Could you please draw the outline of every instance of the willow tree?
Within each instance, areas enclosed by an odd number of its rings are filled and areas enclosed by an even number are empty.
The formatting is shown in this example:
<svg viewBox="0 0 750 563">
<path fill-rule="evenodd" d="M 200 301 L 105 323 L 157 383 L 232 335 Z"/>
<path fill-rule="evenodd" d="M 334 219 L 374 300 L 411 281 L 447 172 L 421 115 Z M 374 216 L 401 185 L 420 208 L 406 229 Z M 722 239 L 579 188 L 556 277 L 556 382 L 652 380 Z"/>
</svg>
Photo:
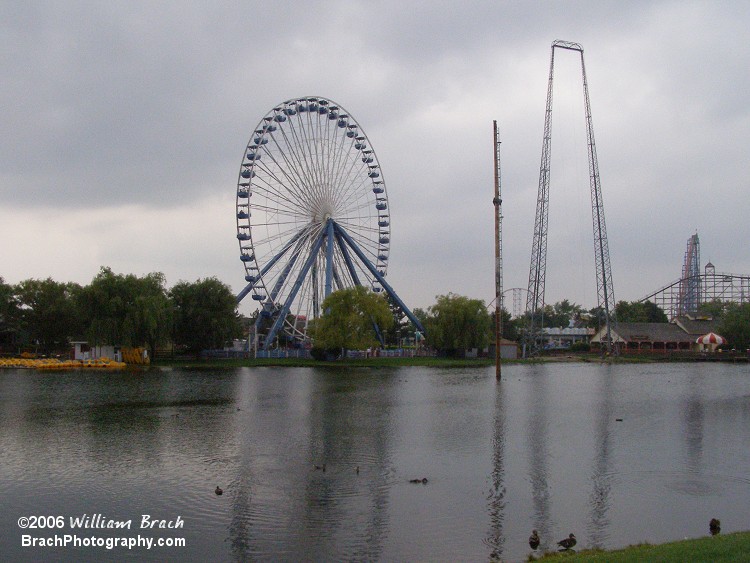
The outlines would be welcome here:
<svg viewBox="0 0 750 563">
<path fill-rule="evenodd" d="M 241 330 L 236 310 L 237 306 L 236 299 L 230 287 L 215 277 L 211 277 L 191 282 L 179 281 L 169 292 L 174 309 L 174 328 L 175 344 L 186 346 L 188 350 L 197 355 L 203 350 L 221 348 L 240 335 Z"/>
<path fill-rule="evenodd" d="M 426 326 L 429 344 L 438 351 L 449 356 L 461 355 L 465 350 L 475 348 L 483 348 L 488 345 L 491 332 L 491 318 L 483 301 L 451 293 L 447 295 L 438 295 L 436 304 L 429 308 Z"/>
<path fill-rule="evenodd" d="M 342 350 L 371 348 L 379 344 L 375 327 L 382 331 L 387 330 L 393 324 L 394 319 L 387 300 L 382 295 L 372 292 L 361 285 L 332 292 L 321 304 L 325 314 L 311 322 L 308 331 L 316 348 Z"/>
<path fill-rule="evenodd" d="M 725 312 L 718 325 L 718 330 L 721 335 L 726 338 L 730 346 L 736 350 L 743 351 L 750 349 L 750 303 L 745 303 L 741 304 L 737 303 L 727 303 L 725 307 Z"/>
<path fill-rule="evenodd" d="M 141 277 L 130 274 L 116 274 L 108 267 L 102 267 L 90 284 L 82 289 L 78 296 L 80 312 L 85 323 L 85 334 L 91 344 L 100 345 L 148 346 L 153 358 L 155 348 L 167 342 L 170 336 L 172 324 L 172 309 L 165 286 L 165 278 L 162 273 L 154 272 Z"/>
<path fill-rule="evenodd" d="M 68 339 L 80 330 L 81 323 L 75 303 L 75 298 L 81 290 L 80 285 L 73 283 L 63 283 L 47 278 L 46 280 L 28 279 L 17 284 L 14 289 L 14 304 L 19 322 L 18 327 L 25 333 L 31 342 L 35 342 L 44 353 L 59 352 L 68 349 Z"/>
</svg>

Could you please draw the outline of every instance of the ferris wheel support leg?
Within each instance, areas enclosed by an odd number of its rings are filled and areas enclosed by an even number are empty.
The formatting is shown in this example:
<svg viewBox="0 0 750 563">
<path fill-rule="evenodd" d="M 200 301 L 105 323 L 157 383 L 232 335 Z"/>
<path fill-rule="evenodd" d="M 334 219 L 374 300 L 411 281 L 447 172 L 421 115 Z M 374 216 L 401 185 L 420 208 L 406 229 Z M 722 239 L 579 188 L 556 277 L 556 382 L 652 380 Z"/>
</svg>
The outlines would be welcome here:
<svg viewBox="0 0 750 563">
<path fill-rule="evenodd" d="M 354 252 L 360 260 L 368 269 L 390 296 L 419 331 L 425 334 L 425 330 L 421 323 L 413 314 L 387 282 L 377 269 L 370 261 L 359 247 L 343 228 L 338 223 L 334 223 L 334 227 L 339 234 Z"/>
<path fill-rule="evenodd" d="M 372 321 L 373 329 L 380 344 L 381 348 L 385 349 L 385 341 L 381 331 L 378 324 L 374 321 Z"/>
<path fill-rule="evenodd" d="M 327 246 L 326 251 L 326 264 L 324 297 L 326 298 L 332 293 L 333 275 L 333 250 L 334 246 L 333 221 L 329 220 L 326 229 Z"/>
<path fill-rule="evenodd" d="M 249 282 L 239 293 L 236 298 L 236 303 L 239 304 L 252 290 L 254 286 L 255 282 Z"/>
<path fill-rule="evenodd" d="M 292 288 L 266 338 L 263 349 L 268 350 L 274 338 L 282 326 L 294 300 L 305 278 L 316 259 L 322 245 L 325 232 L 321 232 L 318 236 L 305 263 L 299 273 Z"/>
<path fill-rule="evenodd" d="M 345 263 L 355 285 L 360 286 L 362 285 L 360 281 L 348 250 L 345 243 L 340 234 L 336 231 L 335 235 L 337 244 L 342 254 Z M 385 348 L 385 341 L 381 331 L 377 323 L 373 319 L 372 323 L 373 329 L 380 344 L 381 348 Z"/>
<path fill-rule="evenodd" d="M 258 334 L 264 318 L 263 313 L 267 313 L 270 316 L 272 310 L 278 294 L 283 283 L 287 278 L 289 273 L 299 257 L 299 252 L 295 252 L 285 267 L 283 272 L 272 291 L 264 303 L 263 303 L 255 322 L 255 333 Z M 285 250 L 274 258 L 274 263 L 278 261 L 278 260 L 285 251 Z M 267 271 L 267 268 L 264 268 L 263 272 Z"/>
<path fill-rule="evenodd" d="M 360 281 L 350 254 L 342 237 L 340 233 L 336 232 L 335 234 L 337 243 L 341 251 L 345 263 L 355 285 L 362 285 Z"/>
<path fill-rule="evenodd" d="M 299 239 L 304 234 L 304 230 L 300 230 L 284 247 L 281 251 L 274 256 L 264 267 L 260 272 L 258 278 L 260 278 L 278 262 Z M 238 304 L 254 289 L 255 281 L 248 283 L 246 287 L 238 294 L 236 301 Z"/>
<path fill-rule="evenodd" d="M 292 256 L 279 277 L 267 300 L 268 305 L 276 302 L 278 295 L 288 276 L 290 271 L 291 271 L 300 255 L 299 250 L 297 250 Z"/>
</svg>

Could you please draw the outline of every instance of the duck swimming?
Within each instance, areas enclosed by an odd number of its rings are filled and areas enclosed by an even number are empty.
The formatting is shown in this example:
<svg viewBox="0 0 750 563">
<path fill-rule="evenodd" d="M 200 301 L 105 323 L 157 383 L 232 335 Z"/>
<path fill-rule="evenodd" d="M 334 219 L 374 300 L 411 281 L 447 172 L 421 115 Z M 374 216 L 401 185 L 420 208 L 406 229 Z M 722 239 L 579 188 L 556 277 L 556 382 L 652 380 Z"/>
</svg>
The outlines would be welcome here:
<svg viewBox="0 0 750 563">
<path fill-rule="evenodd" d="M 218 485 L 215 490 L 215 494 L 218 495 L 222 495 L 223 493 L 223 491 Z"/>
<path fill-rule="evenodd" d="M 577 541 L 575 536 L 572 532 L 568 537 L 556 543 L 563 550 L 569 550 L 576 545 Z"/>
<path fill-rule="evenodd" d="M 529 545 L 531 549 L 535 550 L 539 547 L 540 543 L 540 539 L 537 530 L 533 530 L 531 535 L 529 538 Z"/>
<path fill-rule="evenodd" d="M 428 479 L 427 478 L 423 478 L 421 479 L 410 479 L 409 482 L 412 483 L 419 484 L 417 483 L 426 484 L 428 483 Z"/>
</svg>

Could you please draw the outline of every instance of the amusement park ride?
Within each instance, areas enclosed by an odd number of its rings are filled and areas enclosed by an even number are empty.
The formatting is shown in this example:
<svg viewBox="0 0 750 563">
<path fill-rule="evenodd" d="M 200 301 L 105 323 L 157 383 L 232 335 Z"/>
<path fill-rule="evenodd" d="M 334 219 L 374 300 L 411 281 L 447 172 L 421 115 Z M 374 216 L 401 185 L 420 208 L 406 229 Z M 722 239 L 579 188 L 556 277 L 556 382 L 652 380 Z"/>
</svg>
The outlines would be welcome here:
<svg viewBox="0 0 750 563">
<path fill-rule="evenodd" d="M 589 96 L 584 60 L 583 49 L 580 44 L 557 40 L 552 43 L 542 151 L 534 233 L 528 284 L 526 311 L 530 321 L 529 329 L 527 333 L 527 346 L 532 354 L 538 350 L 538 341 L 537 334 L 543 326 L 543 319 L 546 273 L 551 147 L 551 123 L 555 50 L 561 49 L 580 53 L 584 97 L 591 199 L 598 300 L 598 307 L 602 314 L 601 322 L 606 328 L 606 352 L 612 352 L 611 326 L 614 321 L 615 302 L 604 212 Z"/>
<path fill-rule="evenodd" d="M 391 239 L 391 222 L 386 189 L 379 162 L 369 140 L 360 126 L 344 108 L 329 99 L 314 96 L 290 99 L 276 106 L 261 119 L 247 143 L 240 168 L 236 200 L 237 237 L 247 284 L 237 297 L 238 304 L 248 295 L 260 305 L 255 327 L 260 349 L 268 350 L 279 335 L 300 343 L 305 342 L 308 322 L 322 314 L 323 300 L 335 290 L 364 284 L 375 292 L 385 292 L 390 301 L 422 332 L 422 325 L 385 280 Z M 383 344 L 379 329 L 375 327 L 376 334 Z"/>
<path fill-rule="evenodd" d="M 324 314 L 323 302 L 334 290 L 363 285 L 375 292 L 384 292 L 397 314 L 410 320 L 419 332 L 425 329 L 386 281 L 391 237 L 391 221 L 386 189 L 378 159 L 363 129 L 343 107 L 328 99 L 315 96 L 290 99 L 271 109 L 256 125 L 242 157 L 236 195 L 237 238 L 247 286 L 237 295 L 238 304 L 249 294 L 259 307 L 255 325 L 256 349 L 268 350 L 281 338 L 299 345 L 306 343 L 308 322 Z M 552 43 L 534 232 L 527 288 L 502 289 L 502 208 L 498 128 L 494 121 L 495 177 L 495 281 L 497 378 L 500 377 L 499 341 L 502 335 L 501 315 L 504 292 L 513 292 L 513 316 L 520 316 L 521 292 L 526 291 L 526 314 L 529 321 L 523 353 L 537 353 L 544 318 L 551 150 L 551 122 L 555 55 L 557 48 L 580 54 L 584 100 L 598 304 L 606 352 L 613 352 L 612 333 L 616 319 L 611 267 L 583 50 L 581 44 L 557 40 Z M 698 234 L 689 240 L 681 279 L 641 299 L 653 301 L 671 317 L 697 313 L 701 303 L 713 300 L 749 301 L 750 277 L 716 273 L 710 262 L 701 274 Z M 379 328 L 374 327 L 378 339 L 384 344 Z"/>
<path fill-rule="evenodd" d="M 679 279 L 640 299 L 641 302 L 651 301 L 662 309 L 670 320 L 680 316 L 693 316 L 700 315 L 700 305 L 715 301 L 739 303 L 741 304 L 750 302 L 750 276 L 726 273 L 717 273 L 713 264 L 708 261 L 702 273 L 700 269 L 700 242 L 697 232 L 688 239 L 682 271 L 682 275 Z"/>
</svg>

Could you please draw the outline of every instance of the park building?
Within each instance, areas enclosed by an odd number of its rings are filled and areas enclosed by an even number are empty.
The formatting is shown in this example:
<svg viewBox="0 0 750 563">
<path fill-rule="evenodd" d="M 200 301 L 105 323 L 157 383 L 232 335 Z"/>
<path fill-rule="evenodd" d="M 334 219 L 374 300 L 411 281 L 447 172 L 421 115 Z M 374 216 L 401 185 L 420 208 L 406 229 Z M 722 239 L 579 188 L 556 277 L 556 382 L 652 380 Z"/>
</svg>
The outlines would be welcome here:
<svg viewBox="0 0 750 563">
<path fill-rule="evenodd" d="M 546 327 L 542 329 L 542 345 L 545 350 L 568 350 L 576 343 L 588 344 L 594 334 L 595 330 L 587 327 L 580 327 L 571 326 L 567 327 Z"/>
<path fill-rule="evenodd" d="M 674 351 L 695 352 L 703 351 L 703 345 L 696 342 L 700 337 L 716 330 L 716 321 L 708 317 L 695 317 L 686 315 L 677 317 L 670 323 L 619 322 L 612 327 L 611 334 L 612 341 L 622 353 L 658 352 L 670 352 Z M 603 327 L 591 339 L 591 344 L 600 347 L 607 337 L 607 328 Z"/>
</svg>

